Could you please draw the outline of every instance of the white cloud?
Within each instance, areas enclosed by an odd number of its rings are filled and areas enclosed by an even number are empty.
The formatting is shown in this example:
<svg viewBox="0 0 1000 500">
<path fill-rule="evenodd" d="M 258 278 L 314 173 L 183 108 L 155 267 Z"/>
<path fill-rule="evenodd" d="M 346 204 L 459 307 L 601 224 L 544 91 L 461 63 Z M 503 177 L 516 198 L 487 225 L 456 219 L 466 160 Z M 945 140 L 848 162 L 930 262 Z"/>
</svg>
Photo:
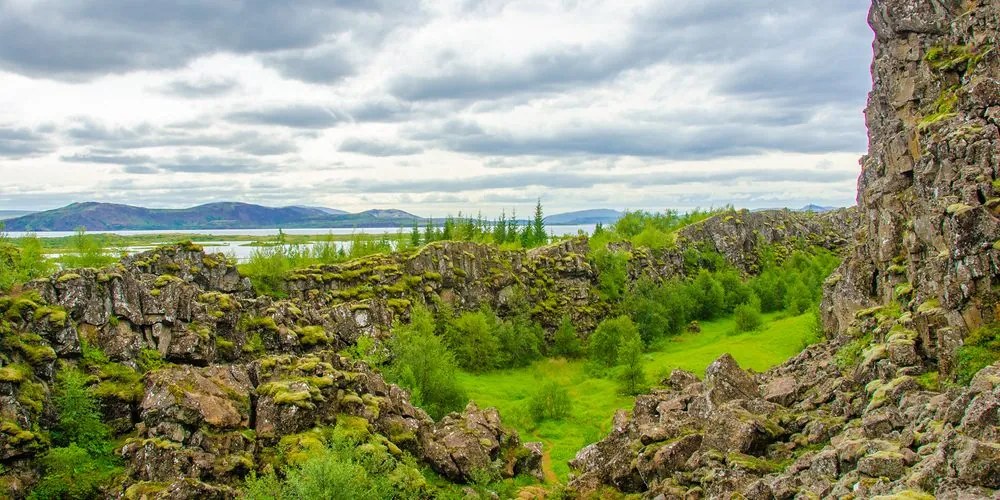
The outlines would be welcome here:
<svg viewBox="0 0 1000 500">
<path fill-rule="evenodd" d="M 866 146 L 862 109 L 867 89 L 871 34 L 866 25 L 866 2 L 767 2 L 707 0 L 614 2 L 591 0 L 572 2 L 485 1 L 364 4 L 365 8 L 299 0 L 290 23 L 282 25 L 285 10 L 257 9 L 252 24 L 273 29 L 269 34 L 246 28 L 220 34 L 251 2 L 228 9 L 158 6 L 157 16 L 139 16 L 107 2 L 45 3 L 45 10 L 18 1 L 0 9 L 0 33 L 28 37 L 0 49 L 0 208 L 45 209 L 84 199 L 176 207 L 223 199 L 273 204 L 313 204 L 352 210 L 391 206 L 429 215 L 482 209 L 487 216 L 541 196 L 549 211 L 607 206 L 613 208 L 685 208 L 734 204 L 746 207 L 853 204 L 859 156 Z M 84 54 L 71 45 L 88 45 L 103 54 Z"/>
</svg>

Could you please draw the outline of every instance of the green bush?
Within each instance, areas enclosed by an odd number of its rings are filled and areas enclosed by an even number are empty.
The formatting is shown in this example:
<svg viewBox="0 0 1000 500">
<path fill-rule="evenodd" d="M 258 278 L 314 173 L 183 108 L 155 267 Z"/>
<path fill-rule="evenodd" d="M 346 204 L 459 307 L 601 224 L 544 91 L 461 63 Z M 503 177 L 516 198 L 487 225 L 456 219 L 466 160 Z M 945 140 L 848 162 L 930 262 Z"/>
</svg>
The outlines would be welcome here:
<svg viewBox="0 0 1000 500">
<path fill-rule="evenodd" d="M 499 349 L 497 361 L 499 367 L 504 368 L 523 367 L 540 358 L 544 340 L 544 331 L 541 326 L 533 322 L 525 315 L 519 315 L 509 320 L 501 321 L 497 319 L 496 334 L 499 345 Z"/>
<path fill-rule="evenodd" d="M 638 336 L 625 341 L 619 351 L 619 356 L 618 363 L 622 366 L 622 370 L 618 376 L 620 392 L 626 395 L 635 395 L 644 392 L 646 388 L 646 379 L 642 364 L 642 359 L 643 345 Z"/>
<path fill-rule="evenodd" d="M 571 411 L 571 401 L 567 389 L 554 382 L 548 382 L 541 387 L 530 399 L 528 403 L 528 411 L 535 423 L 539 423 L 545 420 L 560 420 L 568 416 Z"/>
<path fill-rule="evenodd" d="M 9 290 L 13 285 L 48 275 L 54 268 L 53 263 L 42 254 L 41 242 L 37 237 L 31 236 L 17 239 L 17 245 L 2 232 L 2 223 L 0 223 L 0 291 Z"/>
<path fill-rule="evenodd" d="M 583 353 L 583 348 L 575 327 L 572 321 L 568 316 L 564 316 L 561 321 L 559 326 L 555 332 L 553 341 L 552 352 L 553 356 L 559 356 L 571 359 L 580 357 Z"/>
<path fill-rule="evenodd" d="M 497 334 L 498 319 L 491 311 L 485 309 L 479 311 L 463 313 L 449 322 L 445 330 L 445 340 L 448 346 L 454 354 L 459 366 L 468 371 L 478 373 L 489 371 L 498 367 L 500 360 L 500 344 Z"/>
<path fill-rule="evenodd" d="M 108 265 L 116 261 L 116 257 L 109 254 L 102 241 L 98 236 L 86 234 L 86 229 L 80 226 L 71 241 L 71 251 L 59 257 L 58 261 L 64 269 L 79 268 L 96 268 Z"/>
<path fill-rule="evenodd" d="M 601 322 L 591 336 L 588 342 L 588 350 L 590 358 L 597 365 L 605 368 L 617 365 L 619 361 L 619 352 L 622 346 L 635 339 L 641 339 L 635 325 L 628 316 L 618 316 L 618 317 L 606 319 Z"/>
<path fill-rule="evenodd" d="M 458 383 L 456 376 L 457 366 L 453 355 L 434 331 L 434 322 L 432 314 L 423 306 L 415 305 L 411 313 L 411 323 L 407 325 L 397 325 L 389 345 L 392 360 L 387 369 L 386 373 L 390 381 L 397 383 L 411 391 L 413 403 L 421 407 L 437 420 L 449 412 L 461 410 L 467 400 L 466 395 Z"/>
<path fill-rule="evenodd" d="M 604 247 L 591 252 L 590 259 L 592 265 L 598 273 L 598 288 L 603 298 L 609 301 L 619 301 L 626 291 L 628 254 L 621 252 L 611 251 Z"/>
<path fill-rule="evenodd" d="M 759 301 L 755 300 L 751 300 L 750 302 L 739 305 L 734 309 L 734 319 L 736 326 L 736 331 L 741 333 L 746 332 L 755 331 L 759 329 L 763 326 L 763 317 L 760 310 Z"/>
<path fill-rule="evenodd" d="M 51 432 L 55 446 L 39 459 L 45 472 L 42 480 L 32 492 L 29 498 L 37 499 L 50 498 L 93 498 L 99 496 L 100 489 L 110 483 L 112 478 L 121 472 L 117 459 L 113 454 L 109 428 L 102 422 L 97 402 L 87 389 L 87 376 L 75 368 L 66 366 L 57 375 L 57 384 L 53 399 L 57 415 L 56 423 Z"/>
<path fill-rule="evenodd" d="M 284 481 L 272 471 L 262 475 L 252 474 L 246 479 L 243 491 L 245 498 L 252 500 L 319 499 L 381 499 L 385 498 L 408 499 L 426 498 L 433 493 L 412 457 L 393 455 L 383 437 L 370 434 L 366 428 L 354 429 L 354 419 L 342 419 L 330 434 L 329 429 L 319 429 L 312 431 L 324 446 L 318 449 L 310 449 L 301 462 L 284 469 Z"/>
</svg>

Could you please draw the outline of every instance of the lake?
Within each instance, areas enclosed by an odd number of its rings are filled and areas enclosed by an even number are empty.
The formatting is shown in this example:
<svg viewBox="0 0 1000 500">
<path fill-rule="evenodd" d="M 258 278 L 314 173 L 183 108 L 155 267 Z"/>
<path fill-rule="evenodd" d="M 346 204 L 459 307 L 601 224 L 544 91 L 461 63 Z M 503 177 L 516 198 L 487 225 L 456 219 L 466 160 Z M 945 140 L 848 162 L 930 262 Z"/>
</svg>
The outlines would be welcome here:
<svg viewBox="0 0 1000 500">
<path fill-rule="evenodd" d="M 232 236 L 247 236 L 260 237 L 278 235 L 279 228 L 269 228 L 267 229 L 184 230 L 99 231 L 89 232 L 86 234 L 115 234 L 124 236 L 165 235 L 163 243 L 170 243 L 169 234 Z M 198 241 L 199 245 L 203 246 L 208 253 L 223 253 L 234 258 L 239 262 L 246 262 L 259 247 L 250 245 L 245 241 Z M 320 237 L 328 234 L 341 235 L 349 235 L 358 233 L 369 234 L 396 234 L 400 228 L 307 228 L 303 229 L 280 229 L 286 235 L 313 235 Z M 556 236 L 575 235 L 581 232 L 591 234 L 597 225 L 558 225 L 546 226 L 549 233 Z M 53 238 L 71 236 L 77 233 L 71 231 L 49 231 L 45 232 L 7 232 L 8 236 L 14 238 L 32 235 L 42 238 Z M 129 246 L 120 250 L 130 254 L 151 250 L 155 245 Z M 350 251 L 351 241 L 335 241 L 330 243 L 346 251 Z M 300 243 L 299 247 L 311 247 L 314 243 Z M 60 254 L 50 254 L 53 259 Z M 403 229 L 405 235 L 410 229 Z"/>
</svg>

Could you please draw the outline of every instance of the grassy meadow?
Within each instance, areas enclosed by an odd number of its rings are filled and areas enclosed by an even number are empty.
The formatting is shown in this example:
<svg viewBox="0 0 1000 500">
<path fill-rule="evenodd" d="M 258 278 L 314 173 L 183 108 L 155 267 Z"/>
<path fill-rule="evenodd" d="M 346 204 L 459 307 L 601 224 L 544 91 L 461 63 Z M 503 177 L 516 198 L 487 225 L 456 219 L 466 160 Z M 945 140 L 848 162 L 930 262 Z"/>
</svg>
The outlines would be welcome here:
<svg viewBox="0 0 1000 500">
<path fill-rule="evenodd" d="M 525 368 L 503 370 L 480 374 L 459 373 L 459 379 L 469 397 L 482 407 L 491 406 L 498 408 L 505 422 L 518 430 L 523 441 L 540 441 L 544 443 L 546 475 L 550 481 L 566 481 L 569 470 L 568 463 L 583 446 L 598 441 L 608 433 L 612 417 L 617 409 L 631 409 L 634 398 L 618 394 L 619 385 L 614 378 L 590 375 L 586 359 L 572 360 L 545 358 Z M 745 368 L 763 371 L 780 363 L 800 352 L 813 336 L 813 315 L 809 313 L 788 317 L 781 313 L 766 314 L 764 328 L 754 332 L 735 334 L 734 320 L 730 318 L 701 322 L 701 333 L 688 333 L 664 339 L 643 355 L 648 381 L 655 383 L 676 368 L 685 369 L 702 377 L 705 368 L 720 355 L 728 352 Z M 568 390 L 573 403 L 570 417 L 559 420 L 546 420 L 536 425 L 527 414 L 527 401 L 543 382 L 557 382 Z"/>
</svg>

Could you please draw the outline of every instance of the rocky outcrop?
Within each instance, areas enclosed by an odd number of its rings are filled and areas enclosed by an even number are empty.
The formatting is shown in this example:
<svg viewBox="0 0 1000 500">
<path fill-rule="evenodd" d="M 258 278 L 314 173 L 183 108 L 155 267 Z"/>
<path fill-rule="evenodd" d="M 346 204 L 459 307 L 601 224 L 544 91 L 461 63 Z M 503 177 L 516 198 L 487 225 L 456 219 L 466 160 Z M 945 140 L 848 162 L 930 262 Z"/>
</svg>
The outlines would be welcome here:
<svg viewBox="0 0 1000 500">
<path fill-rule="evenodd" d="M 857 243 L 839 270 L 828 281 L 823 309 L 827 328 L 846 334 L 857 310 L 897 301 L 915 315 L 919 354 L 939 362 L 946 375 L 950 372 L 956 348 L 970 331 L 998 318 L 996 287 L 1000 278 L 1000 125 L 1000 55 L 997 51 L 1000 10 L 995 2 L 875 0 L 868 19 L 875 33 L 872 89 L 866 112 L 869 135 L 869 152 L 862 160 L 858 200 L 862 223 L 856 236 Z"/>
<path fill-rule="evenodd" d="M 764 374 L 750 374 L 739 369 L 728 355 L 721 357 L 706 370 L 704 383 L 683 372 L 674 372 L 662 388 L 638 398 L 630 417 L 624 410 L 615 416 L 610 436 L 582 450 L 571 463 L 576 472 L 569 486 L 572 491 L 585 497 L 609 485 L 623 492 L 670 498 L 791 498 L 801 496 L 866 498 L 880 495 L 933 493 L 944 498 L 988 498 L 996 494 L 998 412 L 1000 408 L 1000 363 L 982 370 L 967 388 L 956 388 L 943 393 L 925 389 L 903 368 L 890 369 L 889 363 L 866 363 L 846 372 L 837 365 L 837 344 L 827 343 L 811 347 L 784 365 Z"/>
</svg>

